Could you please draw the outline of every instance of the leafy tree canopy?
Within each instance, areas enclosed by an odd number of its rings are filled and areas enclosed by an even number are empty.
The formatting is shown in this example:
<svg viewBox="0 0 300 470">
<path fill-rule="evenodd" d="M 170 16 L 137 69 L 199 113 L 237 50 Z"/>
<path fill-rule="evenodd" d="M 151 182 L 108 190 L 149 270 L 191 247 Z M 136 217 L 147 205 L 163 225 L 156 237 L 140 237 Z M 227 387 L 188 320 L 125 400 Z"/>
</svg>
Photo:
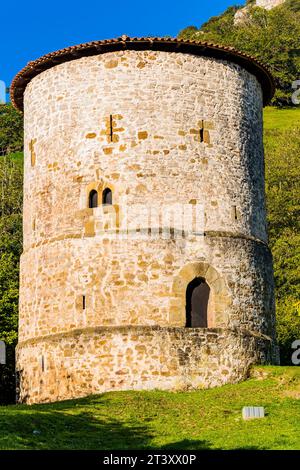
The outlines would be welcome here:
<svg viewBox="0 0 300 470">
<path fill-rule="evenodd" d="M 277 90 L 272 104 L 282 105 L 291 104 L 292 83 L 300 78 L 300 0 L 291 0 L 269 11 L 252 5 L 254 3 L 249 1 L 247 17 L 243 22 L 237 24 L 234 20 L 235 12 L 242 7 L 235 6 L 228 8 L 222 15 L 213 17 L 199 28 L 192 26 L 187 27 L 179 33 L 179 38 L 213 42 L 223 45 L 229 45 L 250 55 L 255 56 L 269 66 L 277 82 Z"/>
<path fill-rule="evenodd" d="M 23 118 L 22 114 L 15 110 L 15 108 L 11 105 L 6 105 L 0 104 L 0 155 L 8 154 L 12 152 L 21 151 L 23 147 Z"/>
</svg>

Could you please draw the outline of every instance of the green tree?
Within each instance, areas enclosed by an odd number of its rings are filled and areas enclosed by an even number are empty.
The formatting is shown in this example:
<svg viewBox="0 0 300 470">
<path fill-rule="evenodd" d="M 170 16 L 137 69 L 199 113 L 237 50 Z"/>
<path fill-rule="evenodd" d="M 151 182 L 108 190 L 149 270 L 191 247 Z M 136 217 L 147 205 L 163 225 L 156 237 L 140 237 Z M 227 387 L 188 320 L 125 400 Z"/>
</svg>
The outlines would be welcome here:
<svg viewBox="0 0 300 470">
<path fill-rule="evenodd" d="M 179 37 L 181 38 L 212 42 L 224 45 L 229 45 L 250 55 L 255 56 L 269 66 L 277 82 L 277 90 L 272 103 L 279 105 L 290 104 L 292 92 L 292 82 L 299 79 L 300 67 L 300 0 L 294 0 L 269 11 L 250 5 L 247 19 L 242 23 L 234 24 L 234 15 L 239 7 L 229 7 L 222 15 L 212 18 L 198 29 L 189 27 L 180 32 Z"/>
<path fill-rule="evenodd" d="M 281 353 L 282 363 L 289 364 L 291 356 L 291 344 L 296 339 L 300 339 L 300 277 L 299 273 L 300 259 L 300 182 L 299 159 L 300 139 L 299 128 L 284 131 L 270 130 L 265 132 L 266 178 L 266 188 L 268 215 L 270 245 L 274 260 L 274 271 L 276 290 L 277 332 Z"/>
<path fill-rule="evenodd" d="M 15 398 L 15 348 L 17 341 L 18 309 L 19 274 L 19 259 L 22 248 L 22 212 L 23 160 L 21 152 L 0 157 L 0 340 L 5 341 L 7 349 L 7 358 L 6 365 L 0 365 L 0 404 L 14 402 Z M 14 110 L 11 105 L 0 105 L 0 148 L 4 149 L 5 154 L 10 151 L 22 150 L 23 129 L 22 115 Z"/>
<path fill-rule="evenodd" d="M 5 105 L 0 103 L 0 155 L 8 154 L 14 152 L 21 151 L 23 147 L 23 117 L 21 113 L 15 110 L 15 108 L 11 104 Z"/>
</svg>

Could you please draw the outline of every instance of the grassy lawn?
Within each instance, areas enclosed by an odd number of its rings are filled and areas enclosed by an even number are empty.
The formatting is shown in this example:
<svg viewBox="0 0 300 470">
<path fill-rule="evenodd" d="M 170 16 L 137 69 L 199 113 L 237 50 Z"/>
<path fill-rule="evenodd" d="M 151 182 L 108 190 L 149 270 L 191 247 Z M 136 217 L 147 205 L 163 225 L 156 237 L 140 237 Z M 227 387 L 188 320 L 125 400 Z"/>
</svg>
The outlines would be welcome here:
<svg viewBox="0 0 300 470">
<path fill-rule="evenodd" d="M 295 129 L 300 127 L 300 107 L 290 108 L 284 108 L 266 107 L 264 110 L 264 127 L 266 131 L 275 129 L 281 131 L 291 129 Z"/>
<path fill-rule="evenodd" d="M 122 449 L 182 449 L 186 450 L 205 449 L 300 449 L 300 367 L 256 367 L 253 371 L 253 377 L 242 383 L 209 390 L 201 390 L 186 392 L 164 392 L 160 391 L 142 392 L 112 392 L 83 399 L 44 405 L 27 406 L 23 405 L 0 407 L 0 449 L 102 449 L 107 450 Z M 265 406 L 267 416 L 262 420 L 242 421 L 241 410 L 244 405 L 254 405 Z"/>
</svg>

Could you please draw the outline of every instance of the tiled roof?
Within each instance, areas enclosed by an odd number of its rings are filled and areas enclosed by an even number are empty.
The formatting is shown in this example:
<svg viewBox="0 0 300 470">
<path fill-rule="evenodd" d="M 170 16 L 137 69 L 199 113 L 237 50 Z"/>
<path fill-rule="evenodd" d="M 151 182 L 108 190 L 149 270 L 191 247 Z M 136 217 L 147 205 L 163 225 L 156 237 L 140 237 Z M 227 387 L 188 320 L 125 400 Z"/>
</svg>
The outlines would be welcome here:
<svg viewBox="0 0 300 470">
<path fill-rule="evenodd" d="M 95 41 L 73 46 L 50 53 L 34 61 L 29 62 L 16 76 L 13 81 L 11 87 L 11 100 L 14 106 L 19 110 L 23 110 L 23 96 L 26 86 L 35 76 L 48 69 L 59 64 L 87 56 L 97 55 L 120 50 L 150 50 L 174 52 L 186 53 L 195 55 L 212 57 L 217 59 L 230 61 L 238 64 L 256 76 L 262 86 L 264 98 L 264 104 L 268 103 L 274 94 L 275 88 L 274 80 L 268 68 L 255 58 L 244 53 L 238 51 L 231 47 L 223 46 L 206 42 L 190 41 L 173 38 L 160 38 L 156 37 L 150 38 L 132 38 L 125 36 L 119 38 L 107 40 Z"/>
</svg>

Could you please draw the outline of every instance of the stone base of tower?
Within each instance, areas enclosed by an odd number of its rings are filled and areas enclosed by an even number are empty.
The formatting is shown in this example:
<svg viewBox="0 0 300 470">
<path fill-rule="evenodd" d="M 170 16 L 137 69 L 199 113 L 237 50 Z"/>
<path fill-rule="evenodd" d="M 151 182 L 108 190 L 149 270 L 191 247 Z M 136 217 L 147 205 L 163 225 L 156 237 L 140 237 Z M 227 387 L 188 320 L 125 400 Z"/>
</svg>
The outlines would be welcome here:
<svg viewBox="0 0 300 470">
<path fill-rule="evenodd" d="M 230 383 L 235 383 L 246 378 L 250 365 L 277 362 L 271 340 L 254 332 L 222 329 L 214 329 L 131 326 L 121 327 L 100 327 L 77 330 L 64 334 L 51 335 L 19 343 L 17 353 L 18 376 L 20 381 L 19 392 L 19 401 L 25 403 L 39 403 L 78 398 L 107 391 L 126 390 L 148 390 L 152 389 L 179 390 L 214 387 Z"/>
</svg>

